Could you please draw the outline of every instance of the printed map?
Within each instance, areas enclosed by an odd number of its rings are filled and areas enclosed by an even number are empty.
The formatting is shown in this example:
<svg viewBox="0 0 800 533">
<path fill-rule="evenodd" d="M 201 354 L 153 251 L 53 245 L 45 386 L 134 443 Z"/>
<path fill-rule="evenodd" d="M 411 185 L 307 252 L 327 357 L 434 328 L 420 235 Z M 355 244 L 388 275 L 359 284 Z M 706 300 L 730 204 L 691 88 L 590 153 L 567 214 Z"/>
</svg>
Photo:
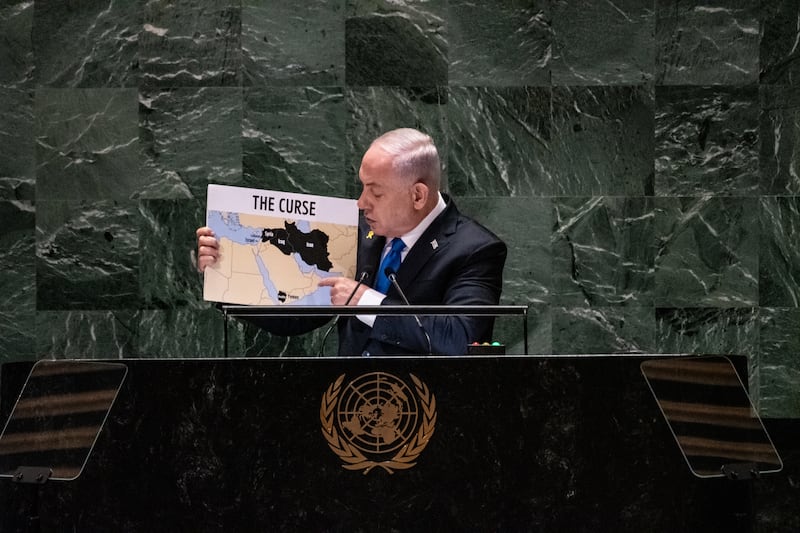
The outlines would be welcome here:
<svg viewBox="0 0 800 533">
<path fill-rule="evenodd" d="M 207 225 L 211 227 L 220 243 L 220 258 L 214 266 L 206 269 L 203 299 L 234 304 L 259 305 L 330 305 L 330 288 L 317 286 L 321 278 L 336 276 L 354 277 L 356 264 L 357 226 L 334 223 L 208 209 L 207 214 Z"/>
</svg>

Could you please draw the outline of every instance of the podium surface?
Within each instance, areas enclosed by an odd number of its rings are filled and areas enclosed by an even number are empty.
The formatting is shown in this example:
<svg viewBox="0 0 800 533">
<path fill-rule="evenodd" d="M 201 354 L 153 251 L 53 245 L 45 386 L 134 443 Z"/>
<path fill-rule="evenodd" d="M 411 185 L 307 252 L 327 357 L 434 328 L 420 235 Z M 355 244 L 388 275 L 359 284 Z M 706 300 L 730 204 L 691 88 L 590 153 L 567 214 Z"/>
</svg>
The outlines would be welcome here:
<svg viewBox="0 0 800 533">
<path fill-rule="evenodd" d="M 69 484 L 47 484 L 40 489 L 41 530 L 266 531 L 559 531 L 684 531 L 704 528 L 748 531 L 752 521 L 749 486 L 724 479 L 698 479 L 689 472 L 639 369 L 642 361 L 656 356 L 507 357 L 196 359 L 127 359 L 128 375 L 82 476 Z M 3 364 L 1 380 L 3 422 L 32 364 L 28 363 Z M 0 485 L 0 505 L 5 509 L 21 496 L 14 486 Z"/>
</svg>

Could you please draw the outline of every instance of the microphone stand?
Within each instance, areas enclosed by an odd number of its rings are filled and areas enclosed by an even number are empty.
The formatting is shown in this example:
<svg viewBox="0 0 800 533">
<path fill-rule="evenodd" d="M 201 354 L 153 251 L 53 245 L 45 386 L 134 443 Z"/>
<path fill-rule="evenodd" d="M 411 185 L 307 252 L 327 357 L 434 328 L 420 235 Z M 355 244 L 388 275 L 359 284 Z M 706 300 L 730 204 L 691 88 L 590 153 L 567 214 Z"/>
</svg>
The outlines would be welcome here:
<svg viewBox="0 0 800 533">
<path fill-rule="evenodd" d="M 344 305 L 348 305 L 354 296 L 359 287 L 368 279 L 371 273 L 369 270 L 364 270 L 359 277 L 357 284 L 349 295 Z M 330 327 L 328 328 L 323 337 L 317 357 L 321 357 L 322 356 L 327 338 L 335 325 L 337 325 L 341 315 L 337 315 Z"/>
<path fill-rule="evenodd" d="M 385 273 L 387 277 L 399 293 L 405 305 L 410 306 L 410 304 L 397 281 L 396 274 L 391 268 L 387 267 Z M 428 352 L 427 355 L 432 355 L 432 347 L 430 338 L 427 332 L 423 326 L 417 314 L 414 314 L 413 316 L 426 340 L 428 348 Z"/>
</svg>

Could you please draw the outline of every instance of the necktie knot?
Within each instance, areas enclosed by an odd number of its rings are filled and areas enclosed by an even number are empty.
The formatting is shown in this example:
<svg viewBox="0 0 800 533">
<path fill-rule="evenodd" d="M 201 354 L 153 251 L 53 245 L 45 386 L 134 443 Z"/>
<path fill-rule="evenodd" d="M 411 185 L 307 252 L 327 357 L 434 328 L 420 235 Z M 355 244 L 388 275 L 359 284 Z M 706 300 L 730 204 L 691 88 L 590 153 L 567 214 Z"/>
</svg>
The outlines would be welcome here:
<svg viewBox="0 0 800 533">
<path fill-rule="evenodd" d="M 375 289 L 384 294 L 387 293 L 391 283 L 386 274 L 387 270 L 394 272 L 399 268 L 401 261 L 401 252 L 405 247 L 405 243 L 399 238 L 394 238 L 391 243 L 390 250 L 383 259 L 380 265 L 376 280 Z"/>
<path fill-rule="evenodd" d="M 398 253 L 402 251 L 405 246 L 405 244 L 402 239 L 398 238 L 394 238 L 391 244 L 391 248 L 389 253 Z"/>
</svg>

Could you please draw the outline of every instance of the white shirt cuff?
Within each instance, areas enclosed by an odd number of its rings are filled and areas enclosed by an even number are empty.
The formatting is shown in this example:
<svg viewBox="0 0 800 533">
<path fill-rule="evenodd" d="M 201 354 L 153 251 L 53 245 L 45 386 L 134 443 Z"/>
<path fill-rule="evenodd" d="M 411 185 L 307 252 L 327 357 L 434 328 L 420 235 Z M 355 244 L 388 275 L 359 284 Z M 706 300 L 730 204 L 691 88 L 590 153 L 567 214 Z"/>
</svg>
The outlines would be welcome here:
<svg viewBox="0 0 800 533">
<path fill-rule="evenodd" d="M 375 290 L 370 288 L 362 295 L 358 302 L 358 305 L 379 305 L 387 296 Z M 375 315 L 357 315 L 358 319 L 368 326 L 373 327 L 376 317 Z"/>
</svg>

